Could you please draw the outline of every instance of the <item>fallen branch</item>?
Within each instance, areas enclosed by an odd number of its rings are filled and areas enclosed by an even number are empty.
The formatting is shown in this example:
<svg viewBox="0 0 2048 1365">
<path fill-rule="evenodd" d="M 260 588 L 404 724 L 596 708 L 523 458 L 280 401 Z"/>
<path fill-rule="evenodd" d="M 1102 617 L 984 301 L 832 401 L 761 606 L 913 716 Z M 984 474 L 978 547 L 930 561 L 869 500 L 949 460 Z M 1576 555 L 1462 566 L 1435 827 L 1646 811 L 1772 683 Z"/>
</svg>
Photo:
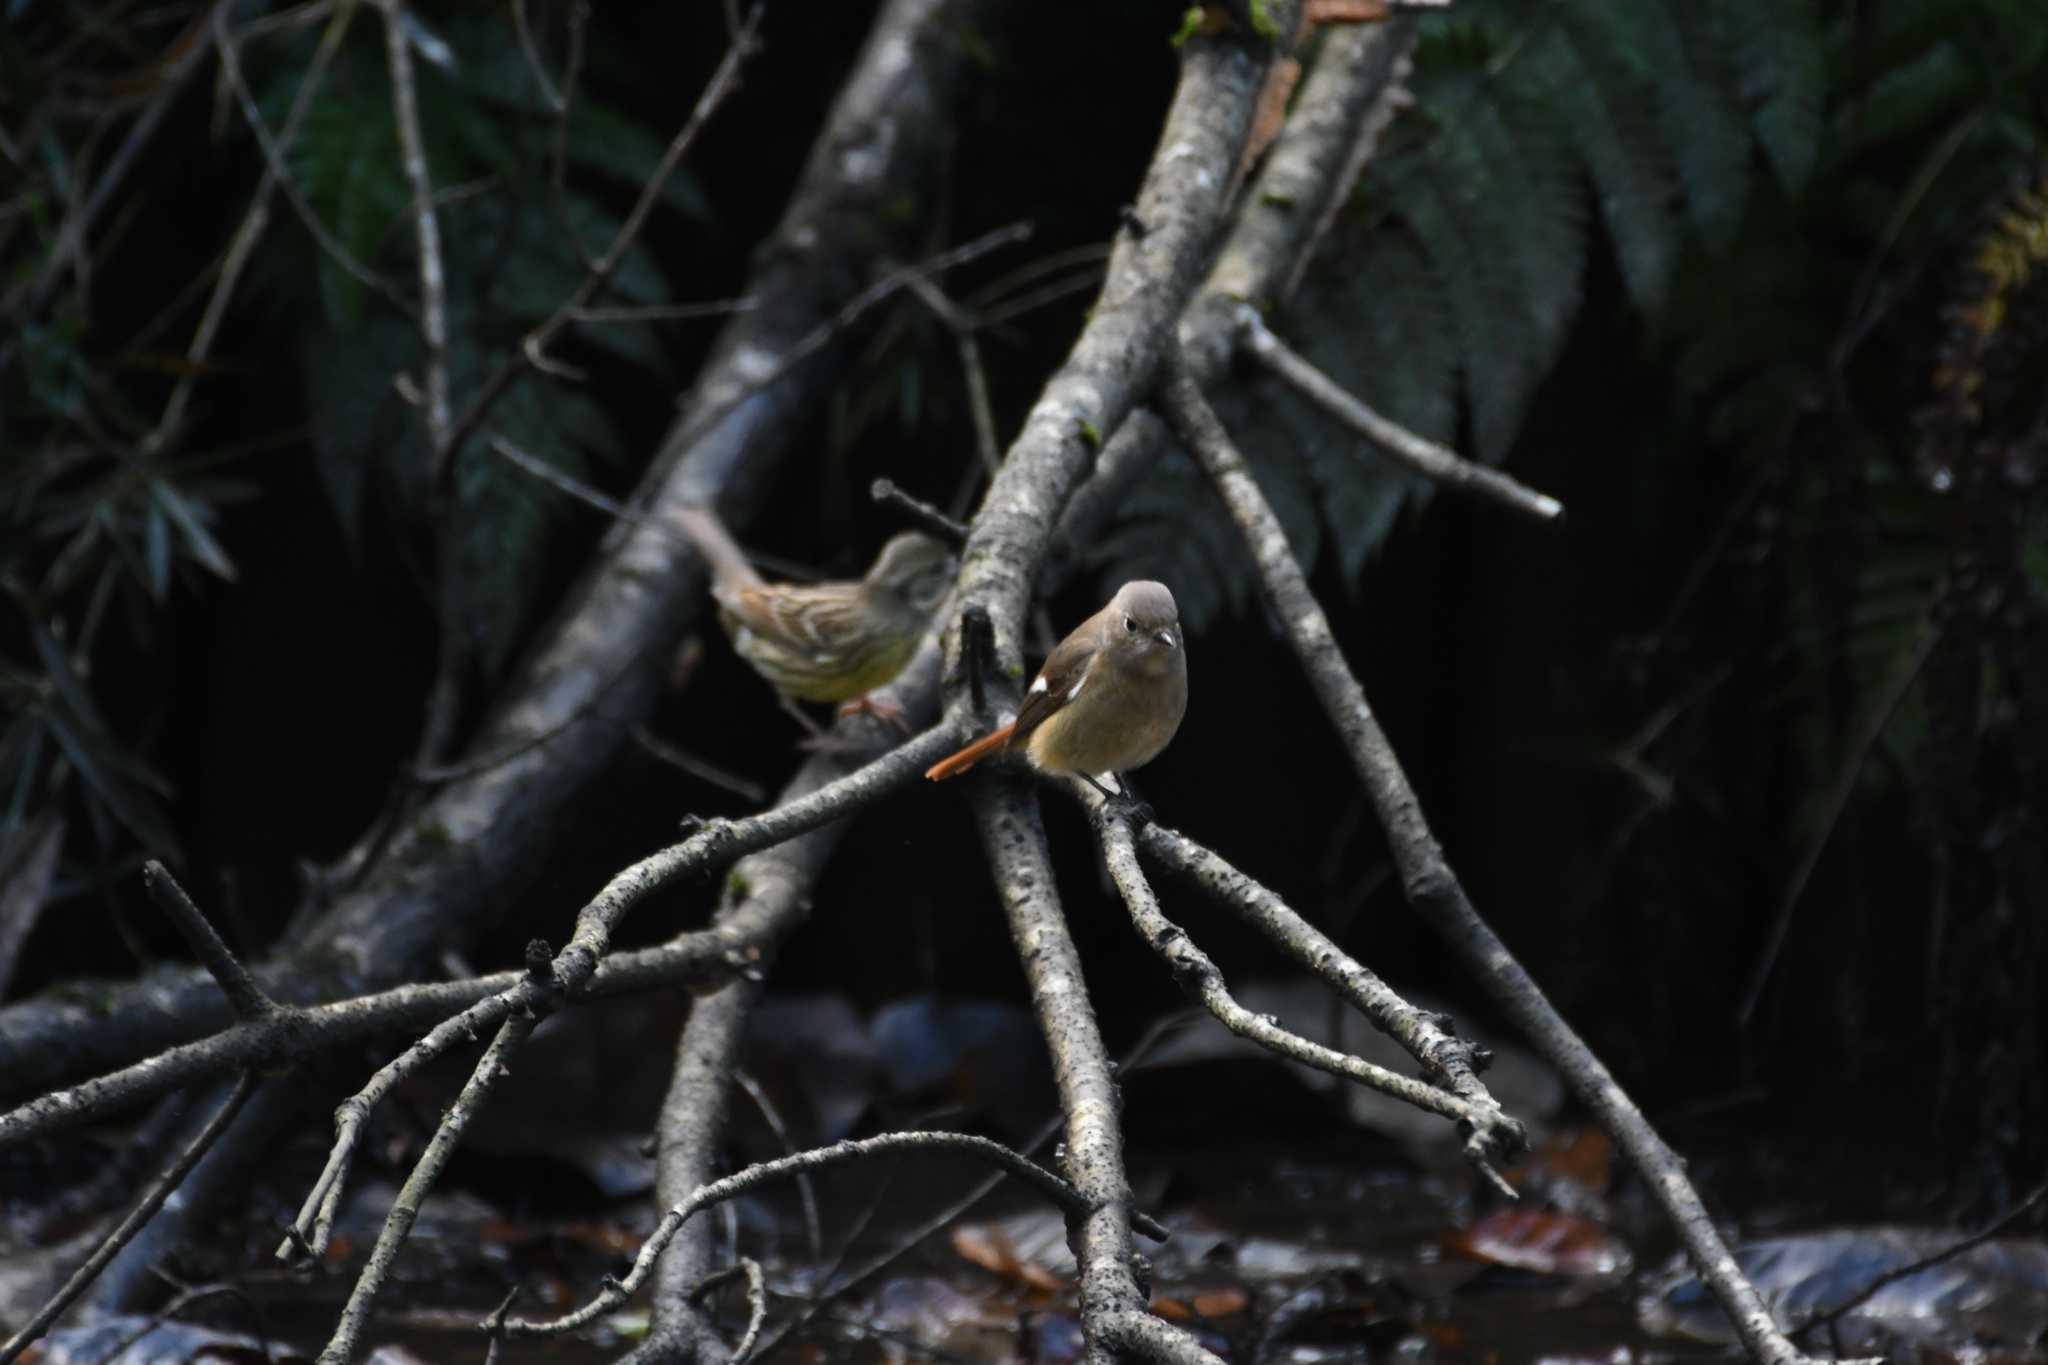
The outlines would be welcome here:
<svg viewBox="0 0 2048 1365">
<path fill-rule="evenodd" d="M 1257 567 L 1262 595 L 1274 613 L 1361 777 L 1402 875 L 1403 893 L 1622 1146 L 1664 1208 L 1702 1277 L 1728 1312 L 1748 1351 L 1762 1365 L 1794 1365 L 1806 1359 L 1776 1326 L 1757 1291 L 1736 1265 L 1676 1156 L 1471 905 L 1422 815 L 1420 804 L 1342 653 L 1275 516 L 1185 364 L 1176 355 L 1162 391 L 1168 420 L 1221 495 Z"/>
<path fill-rule="evenodd" d="M 1065 1119 L 1063 1169 L 1080 1196 L 1079 1207 L 1069 1209 L 1068 1240 L 1077 1260 L 1081 1324 L 1091 1360 L 1112 1360 L 1121 1348 L 1155 1360 L 1218 1362 L 1189 1336 L 1147 1312 L 1149 1292 L 1137 1279 L 1131 1193 L 1122 1158 L 1118 1090 L 1090 1005 L 1079 958 L 1057 897 L 1056 882 L 1036 803 L 1015 779 L 994 775 L 977 783 L 973 797 L 978 827 L 1052 1061 Z"/>
</svg>

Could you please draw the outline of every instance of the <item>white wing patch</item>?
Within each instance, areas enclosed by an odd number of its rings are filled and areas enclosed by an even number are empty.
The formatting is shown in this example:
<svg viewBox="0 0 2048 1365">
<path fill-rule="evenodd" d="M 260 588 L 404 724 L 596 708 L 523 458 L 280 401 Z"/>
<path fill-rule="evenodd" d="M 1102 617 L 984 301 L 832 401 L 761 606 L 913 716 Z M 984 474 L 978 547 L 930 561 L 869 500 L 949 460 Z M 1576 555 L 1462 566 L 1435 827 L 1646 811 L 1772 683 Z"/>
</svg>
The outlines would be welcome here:
<svg viewBox="0 0 2048 1365">
<path fill-rule="evenodd" d="M 1032 694 L 1044 693 L 1047 689 L 1047 682 L 1045 677 L 1041 674 L 1034 681 L 1028 690 Z"/>
<path fill-rule="evenodd" d="M 1075 683 L 1066 693 L 1065 702 L 1070 704 L 1079 696 L 1086 681 L 1086 672 Z"/>
</svg>

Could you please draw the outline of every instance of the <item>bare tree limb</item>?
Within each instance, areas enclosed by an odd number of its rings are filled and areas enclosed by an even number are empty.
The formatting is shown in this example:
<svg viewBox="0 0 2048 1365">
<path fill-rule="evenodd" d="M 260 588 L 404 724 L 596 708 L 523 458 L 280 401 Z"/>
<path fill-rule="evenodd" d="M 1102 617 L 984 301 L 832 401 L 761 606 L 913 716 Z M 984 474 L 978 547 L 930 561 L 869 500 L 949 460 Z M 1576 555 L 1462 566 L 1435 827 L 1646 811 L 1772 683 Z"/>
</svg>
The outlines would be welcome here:
<svg viewBox="0 0 2048 1365">
<path fill-rule="evenodd" d="M 1090 1362 L 1111 1362 L 1120 1348 L 1136 1351 L 1151 1359 L 1216 1361 L 1181 1332 L 1149 1315 L 1147 1289 L 1138 1282 L 1131 1231 L 1133 1198 L 1123 1164 L 1117 1089 L 1091 1008 L 1079 958 L 1058 902 L 1053 871 L 1036 803 L 1013 777 L 983 778 L 973 791 L 976 817 L 1016 949 L 1050 1053 L 1066 1122 L 1063 1169 L 1080 1195 L 1079 1206 L 1069 1208 L 1068 1237 L 1078 1263 L 1080 1314 Z"/>
<path fill-rule="evenodd" d="M 1178 323 L 1178 335 L 1192 367 L 1205 384 L 1222 380 L 1237 346 L 1236 317 L 1239 303 L 1287 298 L 1321 236 L 1318 214 L 1333 215 L 1345 198 L 1335 187 L 1354 160 L 1361 171 L 1377 133 L 1399 103 L 1415 36 L 1413 21 L 1397 18 L 1384 24 L 1346 27 L 1330 35 L 1296 99 L 1295 106 L 1235 212 L 1229 234 Z M 1055 567 L 1084 562 L 1114 518 L 1129 488 L 1166 445 L 1166 426 L 1149 411 L 1133 412 L 1109 439 L 1090 477 L 1071 498 L 1049 552 Z"/>
<path fill-rule="evenodd" d="M 1720 1300 L 1753 1358 L 1763 1365 L 1793 1365 L 1806 1359 L 1777 1327 L 1762 1299 L 1731 1256 L 1677 1157 L 1473 908 L 1428 827 L 1418 800 L 1309 588 L 1279 523 L 1184 362 L 1176 357 L 1162 394 L 1175 434 L 1197 459 L 1222 497 L 1257 566 L 1262 594 L 1278 620 L 1365 785 L 1402 876 L 1404 894 L 1623 1147 L 1667 1213 L 1702 1277 Z"/>
<path fill-rule="evenodd" d="M 737 1058 L 751 1008 L 761 993 L 756 981 L 741 978 L 695 1000 L 676 1051 L 672 1081 L 657 1120 L 657 1168 L 656 1207 L 674 1208 L 717 1178 Z M 649 1332 L 620 1365 L 716 1361 L 719 1337 L 708 1312 L 699 1306 L 701 1287 L 717 1276 L 711 1223 L 707 1222 L 675 1239 L 658 1265 Z M 742 872 L 746 899 L 773 905 L 778 916 L 801 917 L 810 879 L 777 878 L 758 887 Z"/>
</svg>

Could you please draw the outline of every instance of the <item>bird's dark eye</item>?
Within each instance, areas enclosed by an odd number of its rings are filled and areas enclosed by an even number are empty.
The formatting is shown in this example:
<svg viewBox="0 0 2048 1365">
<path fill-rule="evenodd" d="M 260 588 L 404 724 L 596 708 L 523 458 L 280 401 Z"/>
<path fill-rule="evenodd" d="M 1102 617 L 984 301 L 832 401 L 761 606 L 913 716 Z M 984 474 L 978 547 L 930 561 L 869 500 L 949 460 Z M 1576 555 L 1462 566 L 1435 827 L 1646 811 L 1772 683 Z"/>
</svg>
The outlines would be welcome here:
<svg viewBox="0 0 2048 1365">
<path fill-rule="evenodd" d="M 1135 633 L 1137 629 L 1136 623 L 1132 617 L 1126 615 L 1124 619 L 1124 625 L 1128 633 Z"/>
</svg>

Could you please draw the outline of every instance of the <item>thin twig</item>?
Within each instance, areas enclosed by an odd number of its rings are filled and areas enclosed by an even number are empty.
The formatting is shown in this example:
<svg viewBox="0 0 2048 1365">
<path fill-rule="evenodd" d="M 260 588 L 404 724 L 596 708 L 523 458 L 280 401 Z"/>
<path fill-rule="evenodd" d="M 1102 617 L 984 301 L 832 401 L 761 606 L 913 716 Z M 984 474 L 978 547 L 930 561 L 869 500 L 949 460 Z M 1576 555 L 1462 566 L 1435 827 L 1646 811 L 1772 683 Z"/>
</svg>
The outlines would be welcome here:
<svg viewBox="0 0 2048 1365">
<path fill-rule="evenodd" d="M 1073 1215 L 1090 1213 L 1086 1200 L 1069 1182 L 1011 1149 L 986 1138 L 970 1134 L 939 1132 L 901 1132 L 839 1143 L 755 1165 L 698 1189 L 681 1203 L 669 1209 L 641 1249 L 624 1279 L 608 1279 L 598 1296 L 580 1308 L 556 1318 L 544 1320 L 508 1319 L 502 1326 L 513 1337 L 551 1336 L 575 1330 L 630 1299 L 644 1284 L 656 1260 L 690 1216 L 762 1186 L 792 1177 L 799 1172 L 815 1172 L 880 1155 L 906 1151 L 959 1153 L 998 1165 Z M 1152 1235 L 1163 1238 L 1166 1230 L 1142 1215 L 1133 1217 Z"/>
<path fill-rule="evenodd" d="M 732 1348 L 726 1365 L 745 1365 L 758 1343 L 765 1323 L 767 1308 L 767 1291 L 763 1271 L 758 1262 L 748 1257 L 740 1257 L 736 1267 L 746 1280 L 749 1320 L 741 1338 Z M 726 1273 L 722 1272 L 700 1286 L 700 1293 L 721 1284 Z"/>
<path fill-rule="evenodd" d="M 837 1262 L 829 1273 L 818 1278 L 825 1287 L 814 1295 L 783 1294 L 801 1300 L 803 1306 L 796 1316 L 781 1323 L 762 1350 L 771 1354 L 804 1327 L 830 1303 L 846 1295 L 892 1265 L 931 1236 L 962 1218 L 1008 1178 L 999 1168 L 986 1174 L 958 1197 L 896 1236 L 894 1244 L 876 1253 L 853 1270 L 839 1277 Z M 1127 1076 L 1143 1064 L 1162 1038 L 1183 1019 L 1181 1011 L 1155 1020 L 1115 1063 L 1117 1074 Z M 1029 1157 L 1062 1130 L 1063 1120 L 1058 1115 L 1040 1126 L 1018 1149 Z"/>
<path fill-rule="evenodd" d="M 769 792 L 764 785 L 734 773 L 664 741 L 654 734 L 644 725 L 637 725 L 632 732 L 635 743 L 658 760 L 701 780 L 731 792 L 752 804 L 760 804 Z"/>
<path fill-rule="evenodd" d="M 743 1068 L 733 1068 L 733 1081 L 746 1093 L 783 1148 L 785 1155 L 795 1155 L 799 1150 L 782 1116 L 758 1081 Z M 814 1187 L 807 1172 L 795 1177 L 802 1207 L 811 1260 L 814 1264 L 823 1261 L 823 1240 L 822 1223 Z"/>
<path fill-rule="evenodd" d="M 275 169 L 268 163 L 233 237 L 200 320 L 184 353 L 188 371 L 174 387 L 154 426 L 139 444 L 146 455 L 158 451 L 180 425 L 196 380 L 210 351 L 241 277 L 269 223 L 271 196 L 279 183 L 280 160 Z M 331 20 L 294 95 L 294 103 L 276 140 L 281 159 L 293 143 L 353 16 L 354 5 L 345 5 Z M 215 21 L 224 25 L 228 6 L 221 6 Z"/>
<path fill-rule="evenodd" d="M 1865 725 L 1846 754 L 1821 810 L 1821 817 L 1782 896 L 1763 947 L 1753 967 L 1736 1010 L 1737 1022 L 1746 1027 L 1752 1018 L 1769 981 L 1790 928 L 1796 906 L 1832 836 L 1866 762 L 1896 710 L 1944 633 L 1938 620 L 1930 619 L 1924 624 L 1912 649 L 1902 657 L 1866 717 Z"/>
<path fill-rule="evenodd" d="M 952 332 L 961 360 L 969 410 L 976 437 L 976 449 L 983 471 L 992 478 L 1001 460 L 1001 447 L 995 430 L 986 377 L 979 345 L 974 333 L 983 324 L 970 311 L 953 302 L 930 279 L 920 278 L 911 282 L 912 291 Z"/>
<path fill-rule="evenodd" d="M 359 260 L 323 221 L 290 175 L 285 156 L 297 133 L 299 101 L 295 100 L 293 116 L 288 119 L 283 142 L 273 135 L 246 80 L 239 59 L 240 41 L 227 29 L 228 13 L 225 7 L 215 16 L 216 40 L 221 56 L 222 72 L 257 143 L 266 166 L 267 178 L 283 195 L 322 250 L 349 275 L 386 298 L 410 317 L 417 314 L 417 308 L 392 281 Z M 340 15 L 329 28 L 300 88 L 316 87 L 351 15 Z"/>
<path fill-rule="evenodd" d="M 582 307 L 568 310 L 569 321 L 594 324 L 672 321 L 731 315 L 750 311 L 756 306 L 753 298 L 742 297 L 687 304 L 601 307 Z"/>
<path fill-rule="evenodd" d="M 0 1365 L 8 1365 L 44 1333 L 55 1320 L 87 1289 L 118 1253 L 155 1214 L 221 1136 L 259 1085 L 255 1072 L 243 1072 L 221 1107 L 135 1206 L 46 1304 L 0 1348 Z"/>
<path fill-rule="evenodd" d="M 1312 229 L 1295 247 L 1271 300 L 1283 304 L 1297 291 L 1320 246 L 1341 216 L 1385 132 L 1399 111 L 1414 102 L 1408 88 L 1417 31 L 1413 22 L 1402 20 L 1375 26 L 1355 25 L 1330 36 L 1259 181 L 1258 196 L 1274 196 L 1282 206 L 1297 214 L 1316 203 Z M 1345 146 L 1341 159 L 1332 155 L 1332 146 Z"/>
<path fill-rule="evenodd" d="M 448 311 L 440 229 L 424 136 L 421 129 L 418 96 L 403 0 L 379 0 L 386 28 L 386 57 L 403 172 L 410 187 L 420 293 L 420 330 L 426 353 L 423 409 L 429 441 L 429 474 L 434 483 L 442 482 L 450 462 L 451 399 L 448 366 Z"/>
<path fill-rule="evenodd" d="M 1823 1328 L 1831 1329 L 1845 1316 L 1868 1301 L 1887 1286 L 1963 1254 L 1995 1237 L 2019 1221 L 2048 1198 L 2048 1182 L 2037 1186 L 2024 1199 L 1977 1231 L 1936 1252 L 1878 1275 L 1862 1288 L 1836 1306 L 1792 1329 L 1789 1336 L 1797 1340 Z"/>
<path fill-rule="evenodd" d="M 417 983 L 236 1025 L 204 1039 L 171 1047 L 132 1065 L 63 1090 L 48 1093 L 0 1115 L 0 1149 L 33 1138 L 66 1131 L 183 1088 L 243 1069 L 273 1066 L 317 1050 L 347 1046 L 393 1031 L 429 1028 L 454 1013 L 519 986 L 525 974 L 514 969 L 463 981 Z M 686 933 L 661 946 L 609 956 L 583 989 L 584 996 L 608 997 L 725 978 L 741 970 L 746 935 L 715 927 Z"/>
<path fill-rule="evenodd" d="M 868 312 L 917 280 L 938 275 L 999 249 L 1029 239 L 1034 227 L 1029 221 L 1020 221 L 936 254 L 920 262 L 891 269 L 846 302 L 829 318 L 819 323 L 742 388 L 695 413 L 666 443 L 672 446 L 686 445 L 724 418 L 726 414 L 753 395 L 767 390 L 853 325 Z"/>
<path fill-rule="evenodd" d="M 1281 342 L 1248 304 L 1239 313 L 1244 349 L 1295 391 L 1373 443 L 1392 460 L 1446 488 L 1474 494 L 1539 520 L 1555 520 L 1565 511 L 1560 501 L 1531 489 L 1501 471 L 1470 460 L 1383 417 Z"/>
<path fill-rule="evenodd" d="M 238 1019 L 246 1021 L 263 1019 L 280 1008 L 270 999 L 161 862 L 151 859 L 143 865 L 144 884 L 152 899 L 167 914 L 208 972 L 213 976 Z"/>
<path fill-rule="evenodd" d="M 467 408 L 447 431 L 438 459 L 444 460 L 474 433 L 523 368 L 541 361 L 556 334 L 606 286 L 639 235 L 666 184 L 710 117 L 737 88 L 740 71 L 758 49 L 757 34 L 763 9 L 755 5 L 681 128 L 671 141 L 603 254 L 593 263 L 568 298 L 509 352 L 481 387 Z"/>
<path fill-rule="evenodd" d="M 556 90 L 545 69 L 533 35 L 527 13 L 526 0 L 513 0 L 512 7 L 515 29 L 530 72 L 546 106 L 551 111 L 559 114 L 567 108 L 568 102 L 563 95 Z"/>
<path fill-rule="evenodd" d="M 136 118 L 90 192 L 65 219 L 48 256 L 27 292 L 30 308 L 40 308 L 74 256 L 82 262 L 84 241 L 167 113 L 182 93 L 185 82 L 210 52 L 212 25 L 201 21 L 180 35 L 173 53 L 157 77 L 151 99 Z M 0 312 L 12 312 L 18 293 L 0 300 Z M 223 13 L 232 7 L 229 0 L 217 0 L 212 13 Z"/>
<path fill-rule="evenodd" d="M 887 478 L 877 478 L 872 483 L 870 493 L 875 502 L 896 508 L 921 527 L 955 547 L 964 545 L 969 529 L 931 504 L 910 495 Z"/>
</svg>

